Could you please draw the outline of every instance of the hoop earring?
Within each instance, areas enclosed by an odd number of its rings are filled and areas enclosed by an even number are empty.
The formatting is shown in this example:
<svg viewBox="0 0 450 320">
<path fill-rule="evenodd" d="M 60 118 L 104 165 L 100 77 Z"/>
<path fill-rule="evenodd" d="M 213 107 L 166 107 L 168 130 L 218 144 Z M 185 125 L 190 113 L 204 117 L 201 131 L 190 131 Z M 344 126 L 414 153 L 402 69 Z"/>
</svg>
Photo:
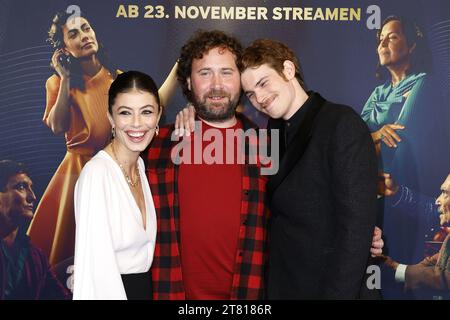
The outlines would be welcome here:
<svg viewBox="0 0 450 320">
<path fill-rule="evenodd" d="M 114 139 L 116 135 L 115 128 L 116 127 L 112 127 L 112 131 L 111 129 L 112 134 L 112 138 Z"/>
<path fill-rule="evenodd" d="M 155 135 L 158 136 L 159 132 L 159 126 L 157 123 L 155 130 Z"/>
</svg>

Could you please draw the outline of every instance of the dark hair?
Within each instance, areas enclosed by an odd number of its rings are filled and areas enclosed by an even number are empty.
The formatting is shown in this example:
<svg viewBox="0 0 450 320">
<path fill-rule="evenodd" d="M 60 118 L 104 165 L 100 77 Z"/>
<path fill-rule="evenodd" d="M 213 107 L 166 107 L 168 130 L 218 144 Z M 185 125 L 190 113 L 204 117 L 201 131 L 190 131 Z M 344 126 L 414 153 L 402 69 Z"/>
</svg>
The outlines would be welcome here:
<svg viewBox="0 0 450 320">
<path fill-rule="evenodd" d="M 64 39 L 64 35 L 62 29 L 65 24 L 66 24 L 68 19 L 72 14 L 64 12 L 57 12 L 52 21 L 48 34 L 47 42 L 51 44 L 55 49 L 62 48 L 65 46 Z M 71 74 L 71 86 L 78 89 L 84 90 L 85 86 L 83 78 L 83 74 L 79 60 L 71 56 L 71 62 L 69 67 Z M 117 69 L 110 61 L 107 54 L 106 50 L 102 44 L 97 39 L 98 45 L 98 51 L 96 55 L 100 62 L 111 74 L 114 79 L 117 75 Z M 92 28 L 93 27 L 88 18 L 84 14 L 80 12 L 80 17 L 82 17 L 88 21 Z"/>
<path fill-rule="evenodd" d="M 193 102 L 193 94 L 189 89 L 187 83 L 187 78 L 191 76 L 192 66 L 193 59 L 201 59 L 203 55 L 210 51 L 211 49 L 216 48 L 228 49 L 235 57 L 236 64 L 239 70 L 241 69 L 240 64 L 243 49 L 241 44 L 236 38 L 226 34 L 224 32 L 217 30 L 210 31 L 198 30 L 194 34 L 181 49 L 180 56 L 178 60 L 177 74 L 177 78 L 184 94 L 188 101 Z"/>
<path fill-rule="evenodd" d="M 242 67 L 241 72 L 248 68 L 255 68 L 267 63 L 272 68 L 285 80 L 284 72 L 283 74 L 284 67 L 283 63 L 287 60 L 291 61 L 295 66 L 295 75 L 302 88 L 305 89 L 305 85 L 302 70 L 299 62 L 293 51 L 285 44 L 271 39 L 256 39 L 250 46 L 245 49 L 242 57 L 241 66 Z"/>
<path fill-rule="evenodd" d="M 411 54 L 411 67 L 408 71 L 408 73 L 419 72 L 430 72 L 432 67 L 431 62 L 431 52 L 427 46 L 425 37 L 419 26 L 417 24 L 410 20 L 401 16 L 391 15 L 384 20 L 376 35 L 377 41 L 377 49 L 380 42 L 380 38 L 383 27 L 388 23 L 392 21 L 399 21 L 403 32 L 405 36 L 408 47 L 412 47 L 415 43 L 415 48 Z M 386 79 L 388 74 L 387 70 L 381 66 L 378 58 L 378 62 L 376 72 L 376 77 L 380 79 Z"/>
<path fill-rule="evenodd" d="M 137 71 L 128 71 L 118 75 L 114 81 L 111 84 L 108 94 L 108 111 L 112 116 L 112 107 L 118 94 L 127 92 L 136 89 L 142 91 L 148 92 L 154 96 L 158 104 L 158 111 L 160 108 L 160 100 L 157 87 L 153 79 L 148 75 L 144 73 Z"/>
<path fill-rule="evenodd" d="M 18 174 L 24 173 L 25 174 L 29 175 L 28 171 L 22 163 L 20 163 L 10 160 L 1 160 L 0 163 L 0 189 L 2 192 L 6 190 L 5 189 L 10 178 Z"/>
</svg>

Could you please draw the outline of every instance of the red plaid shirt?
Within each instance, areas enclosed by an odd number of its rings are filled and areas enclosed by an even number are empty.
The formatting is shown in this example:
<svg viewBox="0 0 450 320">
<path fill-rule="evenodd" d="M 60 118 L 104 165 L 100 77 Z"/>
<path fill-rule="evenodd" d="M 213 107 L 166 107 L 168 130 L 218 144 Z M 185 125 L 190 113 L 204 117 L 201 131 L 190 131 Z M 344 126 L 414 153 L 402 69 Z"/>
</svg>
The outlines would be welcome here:
<svg viewBox="0 0 450 320">
<path fill-rule="evenodd" d="M 154 299 L 186 299 L 183 283 L 180 256 L 179 214 L 178 189 L 178 176 L 179 166 L 173 163 L 171 159 L 171 151 L 178 141 L 171 141 L 171 135 L 174 129 L 173 125 L 168 127 L 161 128 L 159 136 L 155 138 L 146 154 L 146 173 L 151 188 L 157 216 L 157 236 L 154 257 L 152 266 L 153 294 Z M 238 249 L 235 258 L 235 265 L 231 291 L 231 299 L 263 299 L 264 268 L 266 257 L 266 230 L 269 213 L 265 201 L 266 178 L 260 175 L 260 163 L 250 164 L 249 146 L 258 147 L 257 135 L 246 142 L 245 163 L 242 178 L 243 193 L 240 216 L 240 223 Z M 237 118 L 242 122 L 244 130 L 253 129 L 257 130 L 256 126 L 242 114 L 237 114 Z"/>
</svg>

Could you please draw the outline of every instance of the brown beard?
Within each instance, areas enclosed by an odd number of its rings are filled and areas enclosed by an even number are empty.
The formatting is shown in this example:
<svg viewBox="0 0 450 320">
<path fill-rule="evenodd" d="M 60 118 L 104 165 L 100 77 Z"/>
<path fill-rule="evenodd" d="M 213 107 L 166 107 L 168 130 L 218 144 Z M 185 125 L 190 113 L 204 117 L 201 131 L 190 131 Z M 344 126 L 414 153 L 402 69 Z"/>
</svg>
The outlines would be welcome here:
<svg viewBox="0 0 450 320">
<path fill-rule="evenodd" d="M 202 119 L 213 122 L 222 122 L 226 120 L 231 119 L 234 115 L 239 102 L 239 96 L 236 96 L 233 100 L 230 94 L 222 90 L 212 90 L 207 93 L 200 99 L 196 96 L 194 98 L 194 104 L 195 110 L 198 116 Z M 228 98 L 228 102 L 220 102 L 216 103 L 212 102 L 208 103 L 206 101 L 208 96 L 222 96 Z"/>
</svg>

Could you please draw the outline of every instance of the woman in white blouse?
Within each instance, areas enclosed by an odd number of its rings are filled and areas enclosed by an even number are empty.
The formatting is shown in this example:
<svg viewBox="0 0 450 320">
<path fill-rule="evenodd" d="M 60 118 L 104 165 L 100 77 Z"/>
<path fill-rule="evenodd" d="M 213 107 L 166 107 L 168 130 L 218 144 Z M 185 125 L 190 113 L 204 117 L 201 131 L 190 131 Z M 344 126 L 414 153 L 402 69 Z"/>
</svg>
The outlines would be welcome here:
<svg viewBox="0 0 450 320">
<path fill-rule="evenodd" d="M 151 279 L 149 271 L 152 262 L 156 236 L 156 215 L 151 193 L 144 169 L 144 161 L 138 156 L 149 144 L 154 136 L 158 134 L 158 124 L 161 114 L 158 90 L 152 78 L 145 74 L 135 71 L 129 71 L 117 76 L 109 90 L 109 107 L 108 118 L 111 123 L 113 139 L 109 145 L 95 155 L 84 167 L 77 182 L 75 189 L 76 241 L 75 247 L 74 299 L 151 299 Z"/>
</svg>

